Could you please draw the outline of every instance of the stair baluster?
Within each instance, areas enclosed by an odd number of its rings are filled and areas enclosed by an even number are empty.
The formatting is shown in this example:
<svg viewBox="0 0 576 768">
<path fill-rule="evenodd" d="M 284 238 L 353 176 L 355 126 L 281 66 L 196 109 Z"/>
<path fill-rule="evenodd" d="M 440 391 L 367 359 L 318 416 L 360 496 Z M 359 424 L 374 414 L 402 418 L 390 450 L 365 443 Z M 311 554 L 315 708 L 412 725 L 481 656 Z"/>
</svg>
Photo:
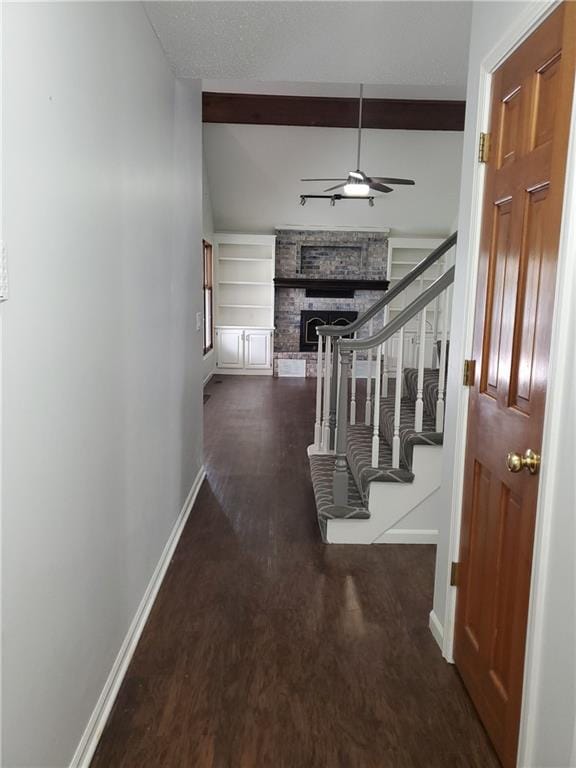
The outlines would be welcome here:
<svg viewBox="0 0 576 768">
<path fill-rule="evenodd" d="M 382 352 L 382 346 L 376 347 L 376 365 L 373 422 L 372 453 L 372 468 L 378 468 L 379 464 L 380 442 L 380 409 L 381 387 L 381 374 Z"/>
<path fill-rule="evenodd" d="M 371 422 L 372 410 L 372 358 L 373 350 L 371 348 L 367 350 L 367 366 L 366 389 L 365 416 L 365 425 L 369 426 Z M 368 337 L 373 335 L 373 322 L 372 318 L 369 322 L 369 326 Z"/>
<path fill-rule="evenodd" d="M 447 324 L 448 304 L 450 296 L 450 287 L 441 295 L 441 316 L 440 321 L 441 329 L 440 352 L 438 388 L 438 395 L 436 409 L 436 432 L 442 432 L 444 423 L 444 397 L 446 369 L 447 339 Z"/>
<path fill-rule="evenodd" d="M 417 432 L 422 432 L 424 408 L 423 397 L 424 375 L 426 344 L 426 308 L 424 308 L 420 314 L 419 348 L 418 361 L 417 396 L 415 406 L 415 425 L 414 427 Z"/>
<path fill-rule="evenodd" d="M 329 400 L 329 447 L 332 451 L 335 447 L 336 417 L 338 383 L 340 372 L 338 364 L 338 358 L 336 341 L 335 339 L 332 347 L 331 374 Z"/>
<path fill-rule="evenodd" d="M 352 364 L 351 387 L 350 421 L 351 426 L 356 424 L 356 409 L 357 367 L 357 353 L 355 350 L 352 354 Z M 352 336 L 355 340 L 358 336 L 356 331 Z"/>
<path fill-rule="evenodd" d="M 389 362 L 388 359 L 388 342 L 384 342 L 382 345 L 382 364 L 381 389 L 382 397 L 388 397 L 388 386 L 389 382 L 388 367 Z M 383 316 L 383 327 L 385 327 L 389 318 L 389 308 L 385 306 Z"/>
<path fill-rule="evenodd" d="M 392 464 L 393 468 L 399 468 L 400 464 L 400 432 L 401 410 L 402 390 L 403 368 L 404 338 L 404 327 L 402 327 L 398 334 L 398 345 L 396 367 L 395 394 L 394 426 L 392 446 Z"/>
<path fill-rule="evenodd" d="M 344 351 L 338 355 L 338 345 L 335 344 L 335 357 L 340 357 L 340 382 L 338 402 L 338 424 L 335 466 L 333 476 L 333 496 L 334 504 L 338 506 L 348 506 L 348 464 L 346 454 L 347 448 L 348 382 L 352 356 L 350 351 Z"/>
<path fill-rule="evenodd" d="M 320 450 L 322 445 L 322 388 L 323 342 L 323 337 L 318 334 L 317 378 L 316 385 L 316 414 L 314 434 L 314 446 L 316 450 Z"/>
<path fill-rule="evenodd" d="M 324 386 L 323 409 L 322 434 L 322 450 L 329 453 L 330 447 L 330 434 L 329 419 L 330 397 L 331 354 L 332 338 L 327 335 L 324 356 Z"/>
</svg>

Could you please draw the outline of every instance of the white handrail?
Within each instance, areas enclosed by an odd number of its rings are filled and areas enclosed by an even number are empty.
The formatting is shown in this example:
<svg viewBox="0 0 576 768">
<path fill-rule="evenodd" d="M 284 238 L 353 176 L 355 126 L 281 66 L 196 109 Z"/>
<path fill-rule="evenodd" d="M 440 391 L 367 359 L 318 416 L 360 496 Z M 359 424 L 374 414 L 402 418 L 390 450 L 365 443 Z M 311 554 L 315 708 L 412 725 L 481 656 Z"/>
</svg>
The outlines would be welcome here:
<svg viewBox="0 0 576 768">
<path fill-rule="evenodd" d="M 323 337 L 319 335 L 318 338 L 317 375 L 316 390 L 316 416 L 314 434 L 314 448 L 320 451 L 322 443 L 322 370 L 323 348 Z"/>
</svg>

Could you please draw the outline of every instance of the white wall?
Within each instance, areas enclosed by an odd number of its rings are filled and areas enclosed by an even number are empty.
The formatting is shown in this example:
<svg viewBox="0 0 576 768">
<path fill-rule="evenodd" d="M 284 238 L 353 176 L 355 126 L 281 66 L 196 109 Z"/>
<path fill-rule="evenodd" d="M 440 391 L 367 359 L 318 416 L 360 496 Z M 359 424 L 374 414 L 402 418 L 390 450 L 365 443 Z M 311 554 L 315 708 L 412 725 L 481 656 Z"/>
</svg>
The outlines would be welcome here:
<svg viewBox="0 0 576 768">
<path fill-rule="evenodd" d="M 176 83 L 140 4 L 132 3 L 7 4 L 4 10 L 4 234 L 7 244 L 11 285 L 9 302 L 2 306 L 3 342 L 3 765 L 63 768 L 71 759 L 172 528 L 202 463 L 201 334 L 195 332 L 194 315 L 201 310 L 201 104 L 199 86 Z"/>
<path fill-rule="evenodd" d="M 213 244 L 214 229 L 212 205 L 206 163 L 203 156 L 203 239 Z M 215 365 L 215 350 L 213 349 L 203 356 L 202 366 L 203 372 L 203 380 L 207 381 L 213 373 Z"/>
<path fill-rule="evenodd" d="M 554 395 L 547 404 L 547 456 L 558 458 L 558 465 L 543 466 L 542 481 L 549 489 L 544 503 L 539 506 L 539 537 L 535 551 L 535 569 L 539 573 L 532 593 L 539 610 L 532 610 L 528 651 L 523 730 L 521 739 L 519 767 L 524 768 L 568 768 L 576 765 L 576 596 L 574 511 L 576 499 L 573 475 L 559 462 L 572 455 L 576 417 L 573 403 L 576 362 L 572 330 L 575 322 L 576 271 L 568 259 L 563 268 L 565 279 L 560 279 L 564 336 L 555 333 L 550 387 L 554 386 Z M 466 124 L 464 135 L 456 278 L 455 282 L 444 447 L 444 468 L 440 496 L 443 515 L 437 553 L 434 612 L 444 631 L 445 652 L 451 653 L 452 614 L 446 600 L 449 559 L 454 555 L 449 538 L 451 505 L 462 494 L 459 480 L 464 438 L 459 426 L 465 422 L 467 403 L 466 391 L 461 385 L 462 361 L 471 347 L 471 326 L 466 321 L 474 300 L 473 291 L 476 265 L 471 246 L 475 238 L 471 228 L 476 198 L 473 177 L 477 153 L 480 75 L 481 62 L 521 19 L 534 14 L 536 4 L 527 2 L 474 3 L 472 24 Z M 576 174 L 576 155 L 574 151 L 569 168 Z M 576 223 L 572 220 L 572 251 L 576 236 Z"/>
<path fill-rule="evenodd" d="M 449 229 L 457 210 L 462 144 L 462 132 L 444 132 L 369 130 L 363 132 L 361 167 L 368 174 L 414 178 L 415 187 L 396 187 L 395 191 L 379 198 L 371 209 L 365 201 L 342 202 L 331 208 L 328 200 L 310 200 L 303 208 L 299 202 L 301 193 L 321 193 L 329 184 L 300 183 L 300 177 L 338 177 L 355 168 L 357 131 L 349 129 L 218 124 L 209 124 L 204 126 L 205 152 L 211 193 L 215 227 L 218 231 L 272 233 L 277 225 L 334 226 L 390 228 L 392 235 L 444 235 Z"/>
</svg>

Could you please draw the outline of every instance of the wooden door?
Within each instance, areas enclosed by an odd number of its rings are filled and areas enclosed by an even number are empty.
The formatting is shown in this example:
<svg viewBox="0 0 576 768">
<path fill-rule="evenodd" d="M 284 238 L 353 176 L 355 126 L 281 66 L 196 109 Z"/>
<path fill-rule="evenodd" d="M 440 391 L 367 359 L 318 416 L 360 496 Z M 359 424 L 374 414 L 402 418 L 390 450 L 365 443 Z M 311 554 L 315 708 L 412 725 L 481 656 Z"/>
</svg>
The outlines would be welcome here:
<svg viewBox="0 0 576 768">
<path fill-rule="evenodd" d="M 494 75 L 491 111 L 491 148 L 485 188 L 474 337 L 475 381 L 470 397 L 454 655 L 456 664 L 505 768 L 516 766 L 538 477 L 525 469 L 515 473 L 506 468 L 509 451 L 523 455 L 528 448 L 540 455 L 548 370 L 548 363 L 569 126 L 574 78 L 576 27 L 576 3 L 566 3 L 553 12 L 531 36 L 504 62 Z"/>
</svg>

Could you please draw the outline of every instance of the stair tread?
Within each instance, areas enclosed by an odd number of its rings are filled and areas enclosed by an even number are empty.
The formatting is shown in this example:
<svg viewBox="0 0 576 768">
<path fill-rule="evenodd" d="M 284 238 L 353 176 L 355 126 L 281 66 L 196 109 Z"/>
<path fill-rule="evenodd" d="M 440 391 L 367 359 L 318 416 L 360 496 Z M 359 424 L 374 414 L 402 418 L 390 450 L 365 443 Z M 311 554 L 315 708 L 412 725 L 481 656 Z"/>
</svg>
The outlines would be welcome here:
<svg viewBox="0 0 576 768">
<path fill-rule="evenodd" d="M 400 462 L 406 467 L 411 468 L 413 449 L 414 445 L 441 445 L 443 441 L 443 433 L 436 431 L 435 419 L 428 414 L 424 413 L 423 420 L 423 428 L 421 432 L 417 432 L 414 428 L 416 405 L 410 398 L 402 398 L 401 403 L 399 435 L 400 439 Z M 395 402 L 393 397 L 380 399 L 380 431 L 390 445 L 392 444 L 394 429 L 394 418 Z"/>
<path fill-rule="evenodd" d="M 324 541 L 326 541 L 327 519 L 367 519 L 371 516 L 364 503 L 351 471 L 348 468 L 348 506 L 334 505 L 333 496 L 333 477 L 335 458 L 334 454 L 314 454 L 309 456 L 310 468 L 320 530 Z"/>
<path fill-rule="evenodd" d="M 399 468 L 392 468 L 392 450 L 390 444 L 381 436 L 379 447 L 379 468 L 372 467 L 372 427 L 363 425 L 349 425 L 347 436 L 347 459 L 353 475 L 360 490 L 365 503 L 367 498 L 369 486 L 371 482 L 409 483 L 413 481 L 414 476 L 405 463 Z"/>
</svg>

